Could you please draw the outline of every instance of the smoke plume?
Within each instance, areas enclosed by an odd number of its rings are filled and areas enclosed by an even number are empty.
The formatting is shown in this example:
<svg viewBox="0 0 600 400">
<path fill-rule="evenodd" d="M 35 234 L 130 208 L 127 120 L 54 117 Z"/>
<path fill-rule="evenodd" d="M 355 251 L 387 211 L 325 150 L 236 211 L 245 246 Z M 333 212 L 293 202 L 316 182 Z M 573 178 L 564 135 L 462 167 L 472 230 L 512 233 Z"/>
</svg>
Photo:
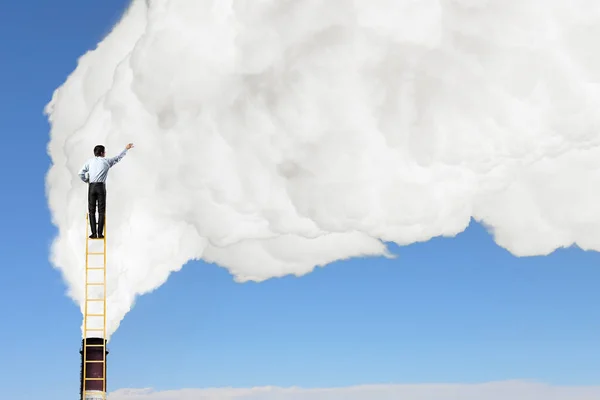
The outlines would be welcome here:
<svg viewBox="0 0 600 400">
<path fill-rule="evenodd" d="M 189 260 L 200 259 L 225 267 L 240 281 L 304 274 L 336 260 L 365 256 L 390 256 L 384 242 L 406 244 L 461 233 L 473 218 L 487 225 L 498 244 L 518 256 L 542 255 L 572 244 L 587 249 L 600 250 L 600 55 L 596 44 L 600 28 L 600 2 L 589 0 L 536 0 L 502 1 L 474 0 L 218 0 L 137 0 L 98 47 L 82 56 L 75 70 L 55 93 L 46 110 L 51 123 L 49 150 L 53 163 L 47 176 L 48 202 L 59 232 L 52 248 L 52 263 L 63 272 L 73 299 L 83 306 L 84 291 L 86 187 L 76 174 L 97 143 L 106 145 L 108 155 L 117 155 L 128 141 L 137 145 L 109 172 L 107 209 L 109 334 L 113 333 L 137 296 L 152 291 Z"/>
</svg>

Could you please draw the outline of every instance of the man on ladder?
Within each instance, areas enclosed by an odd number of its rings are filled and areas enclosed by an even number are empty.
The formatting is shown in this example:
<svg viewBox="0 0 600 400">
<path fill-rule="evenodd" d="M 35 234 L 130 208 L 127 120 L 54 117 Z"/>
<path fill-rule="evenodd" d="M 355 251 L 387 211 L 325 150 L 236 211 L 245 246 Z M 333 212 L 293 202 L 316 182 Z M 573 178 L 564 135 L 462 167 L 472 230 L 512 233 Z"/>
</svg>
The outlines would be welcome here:
<svg viewBox="0 0 600 400">
<path fill-rule="evenodd" d="M 108 170 L 122 159 L 126 154 L 128 150 L 134 147 L 133 143 L 129 143 L 119 155 L 111 158 L 105 158 L 105 147 L 101 145 L 94 146 L 94 158 L 89 159 L 83 166 L 79 173 L 81 180 L 86 183 L 89 183 L 88 194 L 88 207 L 91 232 L 90 239 L 104 239 L 103 233 L 105 216 L 106 198 L 106 188 L 105 186 Z M 96 229 L 96 203 L 98 203 L 98 226 Z"/>
</svg>

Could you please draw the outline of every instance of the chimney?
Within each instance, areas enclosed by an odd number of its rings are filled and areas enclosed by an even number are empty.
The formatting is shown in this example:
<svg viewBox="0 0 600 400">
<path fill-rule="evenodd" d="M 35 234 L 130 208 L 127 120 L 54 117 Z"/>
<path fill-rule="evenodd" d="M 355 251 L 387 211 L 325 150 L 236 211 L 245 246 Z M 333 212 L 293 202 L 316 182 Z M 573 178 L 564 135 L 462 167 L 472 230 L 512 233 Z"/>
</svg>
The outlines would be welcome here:
<svg viewBox="0 0 600 400">
<path fill-rule="evenodd" d="M 82 346 L 80 350 L 81 357 L 80 380 L 80 400 L 106 400 L 106 365 L 105 358 L 103 354 L 103 348 L 106 349 L 106 357 L 109 353 L 106 347 L 106 341 L 101 338 L 88 338 L 82 340 Z M 85 353 L 86 360 L 86 377 L 90 380 L 84 380 L 84 347 L 88 341 Z"/>
</svg>

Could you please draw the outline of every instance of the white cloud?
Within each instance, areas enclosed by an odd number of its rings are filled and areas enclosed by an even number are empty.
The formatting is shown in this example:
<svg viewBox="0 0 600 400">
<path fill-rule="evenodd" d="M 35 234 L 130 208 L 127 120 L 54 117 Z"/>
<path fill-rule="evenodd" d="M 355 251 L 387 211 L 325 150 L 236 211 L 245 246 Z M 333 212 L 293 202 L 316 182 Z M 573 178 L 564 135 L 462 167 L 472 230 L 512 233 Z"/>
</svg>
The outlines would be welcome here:
<svg viewBox="0 0 600 400">
<path fill-rule="evenodd" d="M 121 389 L 109 394 L 109 400 L 596 400 L 600 399 L 600 386 L 555 386 L 533 382 L 515 381 L 506 381 L 477 384 L 433 384 L 411 385 L 368 385 L 340 388 L 307 389 L 297 388 L 260 387 L 244 389 L 221 388 L 209 389 L 186 389 L 157 392 L 150 389 Z"/>
<path fill-rule="evenodd" d="M 110 174 L 108 185 L 108 332 L 112 334 L 139 295 L 154 290 L 191 259 L 201 259 L 226 267 L 238 280 L 262 280 L 289 274 L 303 275 L 317 266 L 352 257 L 387 255 L 383 240 L 404 244 L 462 232 L 474 217 L 490 226 L 499 245 L 520 256 L 546 254 L 559 247 L 575 245 L 600 251 L 600 55 L 597 42 L 600 18 L 600 2 L 587 0 L 526 0 L 502 1 L 462 0 L 319 0 L 311 1 L 139 0 L 95 50 L 82 57 L 75 71 L 55 93 L 47 111 L 52 124 L 49 152 L 53 163 L 47 177 L 49 207 L 60 232 L 52 248 L 52 263 L 63 272 L 73 297 L 81 304 L 84 297 L 84 230 L 87 189 L 76 174 L 96 144 L 106 144 L 109 155 L 117 154 L 128 141 L 138 145 Z"/>
</svg>

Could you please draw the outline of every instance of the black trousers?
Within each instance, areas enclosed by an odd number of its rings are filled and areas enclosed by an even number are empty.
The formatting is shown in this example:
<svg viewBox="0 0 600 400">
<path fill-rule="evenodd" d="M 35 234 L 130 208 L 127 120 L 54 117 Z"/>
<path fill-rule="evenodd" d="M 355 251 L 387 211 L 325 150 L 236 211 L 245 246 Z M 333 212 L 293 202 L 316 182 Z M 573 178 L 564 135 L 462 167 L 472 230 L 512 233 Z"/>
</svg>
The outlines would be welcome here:
<svg viewBox="0 0 600 400">
<path fill-rule="evenodd" d="M 90 183 L 88 190 L 88 207 L 91 230 L 93 236 L 103 235 L 104 224 L 105 220 L 106 198 L 106 187 L 104 183 L 99 182 L 97 183 Z M 96 229 L 96 204 L 98 207 L 98 225 Z"/>
</svg>

